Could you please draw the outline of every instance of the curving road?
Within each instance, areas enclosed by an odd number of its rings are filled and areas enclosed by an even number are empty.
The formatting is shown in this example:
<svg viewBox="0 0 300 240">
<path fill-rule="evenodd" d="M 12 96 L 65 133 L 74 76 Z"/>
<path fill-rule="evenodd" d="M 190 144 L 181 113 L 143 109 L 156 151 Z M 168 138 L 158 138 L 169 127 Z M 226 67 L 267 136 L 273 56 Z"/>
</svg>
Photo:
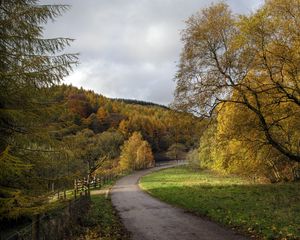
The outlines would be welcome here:
<svg viewBox="0 0 300 240">
<path fill-rule="evenodd" d="M 240 240 L 249 239 L 237 234 L 232 231 L 212 222 L 190 214 L 181 209 L 173 207 L 152 197 L 140 189 L 138 185 L 138 182 L 141 177 L 153 171 L 172 166 L 164 166 L 136 172 L 119 180 L 111 190 L 111 196 L 112 202 L 118 211 L 123 222 L 126 228 L 131 232 L 133 240 Z"/>
</svg>

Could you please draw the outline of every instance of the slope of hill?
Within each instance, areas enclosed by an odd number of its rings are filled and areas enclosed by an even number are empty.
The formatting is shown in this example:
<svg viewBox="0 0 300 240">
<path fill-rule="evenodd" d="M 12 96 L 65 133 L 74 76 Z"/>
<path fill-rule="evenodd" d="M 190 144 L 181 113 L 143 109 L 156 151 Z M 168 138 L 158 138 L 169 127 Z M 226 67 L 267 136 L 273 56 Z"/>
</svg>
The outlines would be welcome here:
<svg viewBox="0 0 300 240">
<path fill-rule="evenodd" d="M 31 208 L 41 206 L 48 200 L 39 197 L 48 192 L 72 187 L 74 178 L 81 178 L 94 171 L 103 172 L 117 171 L 122 147 L 125 141 L 131 137 L 133 133 L 140 132 L 143 139 L 148 142 L 154 154 L 166 152 L 172 146 L 179 144 L 186 150 L 197 146 L 200 135 L 205 124 L 193 115 L 175 112 L 165 106 L 134 100 L 122 100 L 110 99 L 94 92 L 65 85 L 60 85 L 45 89 L 40 99 L 42 107 L 40 111 L 42 122 L 32 122 L 32 139 L 16 138 L 16 147 L 9 149 L 0 156 L 4 159 L 6 172 L 5 177 L 6 189 L 0 192 L 3 196 L 0 211 L 2 216 L 13 218 L 29 213 Z M 18 164 L 8 159 L 17 156 Z M 12 204 L 18 203 L 18 208 L 13 208 Z M 13 212 L 7 209 L 14 209 Z M 32 201 L 33 197 L 37 201 Z"/>
</svg>

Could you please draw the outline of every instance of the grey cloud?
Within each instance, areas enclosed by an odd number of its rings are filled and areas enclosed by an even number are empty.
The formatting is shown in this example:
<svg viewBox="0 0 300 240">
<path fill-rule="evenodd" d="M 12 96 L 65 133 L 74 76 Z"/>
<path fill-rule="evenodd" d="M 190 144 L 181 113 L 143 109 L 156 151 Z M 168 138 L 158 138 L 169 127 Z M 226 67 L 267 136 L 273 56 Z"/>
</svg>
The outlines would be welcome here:
<svg viewBox="0 0 300 240">
<path fill-rule="evenodd" d="M 176 71 L 176 61 L 178 60 L 181 47 L 180 36 L 179 32 L 184 28 L 184 21 L 191 15 L 200 9 L 209 5 L 213 1 L 195 0 L 84 0 L 67 1 L 42 0 L 41 3 L 64 3 L 73 5 L 71 10 L 58 19 L 55 23 L 48 23 L 45 33 L 47 37 L 65 36 L 77 39 L 67 51 L 80 52 L 80 65 L 64 82 L 94 90 L 99 93 L 111 97 L 142 99 L 168 105 L 172 100 L 174 85 L 173 78 Z M 228 3 L 236 13 L 248 13 L 263 0 L 250 1 L 246 0 L 229 0 Z"/>
</svg>

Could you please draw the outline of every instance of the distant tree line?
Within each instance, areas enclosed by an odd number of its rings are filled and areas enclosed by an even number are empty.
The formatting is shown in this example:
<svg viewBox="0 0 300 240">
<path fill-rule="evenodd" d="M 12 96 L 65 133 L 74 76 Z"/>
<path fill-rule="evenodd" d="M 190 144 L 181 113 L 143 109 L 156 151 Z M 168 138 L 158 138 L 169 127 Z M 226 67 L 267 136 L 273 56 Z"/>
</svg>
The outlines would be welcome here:
<svg viewBox="0 0 300 240">
<path fill-rule="evenodd" d="M 159 104 L 151 102 L 143 101 L 134 99 L 130 99 L 116 98 L 111 98 L 111 100 L 125 102 L 123 103 L 131 104 L 135 104 L 145 106 L 155 106 L 167 109 L 171 109 L 170 108 L 164 105 Z"/>
</svg>

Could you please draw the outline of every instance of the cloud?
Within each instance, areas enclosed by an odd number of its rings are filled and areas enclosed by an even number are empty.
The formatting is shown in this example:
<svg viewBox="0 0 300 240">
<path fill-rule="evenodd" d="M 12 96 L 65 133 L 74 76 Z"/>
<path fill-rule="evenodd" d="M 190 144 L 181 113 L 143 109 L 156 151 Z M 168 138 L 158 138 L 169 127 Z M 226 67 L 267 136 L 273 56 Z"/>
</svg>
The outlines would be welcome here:
<svg viewBox="0 0 300 240">
<path fill-rule="evenodd" d="M 172 100 L 173 93 L 175 86 L 173 79 L 176 72 L 176 62 L 178 61 L 181 48 L 180 32 L 184 27 L 184 20 L 201 8 L 208 6 L 212 1 L 188 0 L 90 0 L 85 1 L 79 0 L 72 1 L 68 0 L 59 1 L 51 0 L 42 0 L 41 3 L 60 3 L 72 4 L 72 8 L 55 22 L 47 24 L 45 28 L 45 36 L 50 37 L 61 36 L 75 38 L 74 44 L 67 51 L 72 52 L 80 52 L 80 64 L 71 75 L 66 78 L 65 82 L 93 90 L 104 95 L 111 97 L 140 99 L 168 105 Z M 236 13 L 250 12 L 260 4 L 262 0 L 249 1 L 245 0 L 229 0 L 228 3 Z"/>
</svg>

